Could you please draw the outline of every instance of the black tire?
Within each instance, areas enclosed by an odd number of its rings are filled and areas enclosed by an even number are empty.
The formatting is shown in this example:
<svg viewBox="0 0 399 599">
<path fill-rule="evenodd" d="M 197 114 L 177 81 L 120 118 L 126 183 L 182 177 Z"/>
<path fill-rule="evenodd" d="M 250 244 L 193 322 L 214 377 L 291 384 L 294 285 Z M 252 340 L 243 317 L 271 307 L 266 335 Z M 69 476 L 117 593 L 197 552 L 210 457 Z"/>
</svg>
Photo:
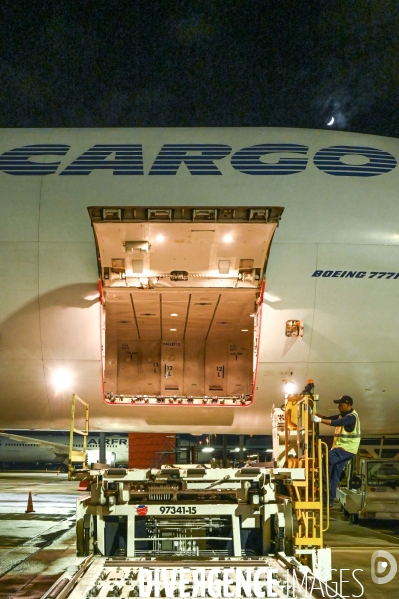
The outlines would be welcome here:
<svg viewBox="0 0 399 599">
<path fill-rule="evenodd" d="M 340 511 L 342 512 L 344 509 L 343 505 L 340 503 Z"/>
<path fill-rule="evenodd" d="M 350 516 L 350 520 L 352 524 L 357 524 L 359 520 L 359 518 L 357 514 L 351 514 Z"/>
<path fill-rule="evenodd" d="M 344 508 L 343 507 L 343 512 L 345 516 L 349 516 L 349 512 Z"/>
</svg>

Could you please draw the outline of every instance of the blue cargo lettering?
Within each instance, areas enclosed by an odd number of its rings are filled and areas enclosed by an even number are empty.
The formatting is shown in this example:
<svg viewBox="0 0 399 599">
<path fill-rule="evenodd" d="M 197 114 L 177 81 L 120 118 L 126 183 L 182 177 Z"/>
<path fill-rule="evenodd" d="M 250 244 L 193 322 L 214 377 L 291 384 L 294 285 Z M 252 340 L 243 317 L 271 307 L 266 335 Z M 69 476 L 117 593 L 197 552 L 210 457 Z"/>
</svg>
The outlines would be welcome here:
<svg viewBox="0 0 399 599">
<path fill-rule="evenodd" d="M 322 275 L 323 271 L 321 270 L 316 270 L 312 275 L 312 277 L 320 277 Z"/>
<path fill-rule="evenodd" d="M 362 278 L 366 276 L 364 275 L 368 274 L 364 271 L 360 271 L 356 274 L 356 278 Z"/>
<path fill-rule="evenodd" d="M 321 276 L 326 277 L 330 277 L 333 273 L 335 271 L 329 270 L 331 271 L 324 271 L 323 275 Z"/>
<path fill-rule="evenodd" d="M 308 158 L 279 157 L 277 162 L 272 162 L 268 163 L 260 160 L 261 157 L 276 154 L 286 153 L 293 154 L 306 154 L 309 148 L 306 146 L 294 144 L 262 144 L 241 149 L 232 156 L 231 161 L 233 168 L 247 174 L 254 175 L 286 175 L 298 173 L 305 170 L 308 162 Z"/>
<path fill-rule="evenodd" d="M 345 276 L 347 273 L 347 271 L 343 271 L 341 275 L 340 276 L 341 278 L 345 277 Z"/>
<path fill-rule="evenodd" d="M 303 172 L 308 165 L 308 146 L 296 144 L 275 143 L 271 144 L 260 144 L 243 148 L 235 152 L 230 159 L 233 169 L 248 175 L 285 175 Z M 324 173 L 336 176 L 369 177 L 389 173 L 397 166 L 397 159 L 390 153 L 376 148 L 359 146 L 330 146 L 317 151 L 313 160 L 316 167 Z M 226 157 L 233 151 L 229 145 L 221 144 L 165 144 L 160 150 L 148 174 L 153 175 L 176 175 L 183 164 L 191 175 L 223 175 L 214 162 Z M 114 175 L 144 175 L 142 144 L 96 144 L 85 152 L 58 174 L 63 175 L 88 175 L 95 170 L 111 170 Z M 0 155 L 0 171 L 13 175 L 47 175 L 56 173 L 60 161 L 48 159 L 44 162 L 38 162 L 41 156 L 65 156 L 70 148 L 68 144 L 35 144 L 12 149 Z M 349 164 L 351 157 L 355 157 L 360 164 Z"/>
<path fill-rule="evenodd" d="M 142 146 L 138 144 L 98 144 L 89 149 L 70 164 L 60 175 L 88 175 L 95 170 L 104 169 L 109 169 L 113 171 L 113 175 L 144 175 Z M 114 155 L 114 158 L 109 158 Z"/>
<path fill-rule="evenodd" d="M 182 164 L 185 164 L 191 175 L 222 175 L 221 171 L 217 168 L 213 161 L 222 159 L 231 153 L 232 148 L 228 145 L 210 144 L 165 144 L 158 154 L 148 175 L 175 175 Z"/>
<path fill-rule="evenodd" d="M 314 157 L 314 163 L 318 169 L 331 175 L 338 176 L 346 176 L 369 177 L 387 173 L 394 169 L 397 164 L 396 158 L 389 153 L 378 149 L 368 147 L 346 146 L 333 146 L 321 150 L 316 153 Z M 352 155 L 365 157 L 364 164 L 357 165 L 345 163 L 342 159 L 346 156 L 354 156 Z"/>
<path fill-rule="evenodd" d="M 0 157 L 0 169 L 8 174 L 15 175 L 41 176 L 55 173 L 61 161 L 53 160 L 46 163 L 29 160 L 45 156 L 64 156 L 68 151 L 71 146 L 62 144 L 36 144 L 13 149 L 4 153 Z"/>
<path fill-rule="evenodd" d="M 335 271 L 332 276 L 335 277 L 339 277 L 342 273 L 342 271 Z"/>
<path fill-rule="evenodd" d="M 357 272 L 358 271 L 348 271 L 345 278 L 351 278 L 355 277 L 355 276 Z"/>
</svg>

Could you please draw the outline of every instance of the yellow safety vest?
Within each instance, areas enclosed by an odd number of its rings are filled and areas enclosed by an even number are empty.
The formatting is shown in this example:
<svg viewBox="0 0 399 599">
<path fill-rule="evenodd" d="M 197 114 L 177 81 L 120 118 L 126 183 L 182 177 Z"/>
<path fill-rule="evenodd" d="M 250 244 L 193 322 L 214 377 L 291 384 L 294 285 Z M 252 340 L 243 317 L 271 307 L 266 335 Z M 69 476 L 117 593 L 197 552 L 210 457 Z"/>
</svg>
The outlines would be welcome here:
<svg viewBox="0 0 399 599">
<path fill-rule="evenodd" d="M 334 439 L 332 448 L 341 448 L 348 452 L 352 453 L 356 456 L 360 443 L 361 437 L 360 420 L 357 412 L 354 410 L 350 413 L 355 416 L 356 421 L 354 429 L 352 432 L 347 432 L 342 425 L 335 428 Z"/>
</svg>

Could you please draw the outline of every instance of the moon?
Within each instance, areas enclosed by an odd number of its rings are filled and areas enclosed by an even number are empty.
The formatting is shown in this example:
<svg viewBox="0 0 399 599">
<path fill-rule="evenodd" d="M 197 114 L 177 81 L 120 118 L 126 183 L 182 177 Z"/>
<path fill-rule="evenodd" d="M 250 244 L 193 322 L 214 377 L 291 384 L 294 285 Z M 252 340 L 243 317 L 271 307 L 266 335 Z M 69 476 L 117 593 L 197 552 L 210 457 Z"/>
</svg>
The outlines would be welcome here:
<svg viewBox="0 0 399 599">
<path fill-rule="evenodd" d="M 330 123 L 329 121 L 327 124 L 327 126 L 331 126 L 334 122 L 335 121 L 334 117 L 331 117 Z"/>
</svg>

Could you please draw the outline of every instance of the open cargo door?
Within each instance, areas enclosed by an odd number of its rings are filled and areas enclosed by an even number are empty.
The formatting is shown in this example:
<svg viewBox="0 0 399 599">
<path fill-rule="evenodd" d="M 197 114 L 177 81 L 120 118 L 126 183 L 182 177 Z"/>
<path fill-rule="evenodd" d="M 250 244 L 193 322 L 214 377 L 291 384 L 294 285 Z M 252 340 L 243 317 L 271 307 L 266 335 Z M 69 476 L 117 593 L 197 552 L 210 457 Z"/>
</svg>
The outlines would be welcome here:
<svg viewBox="0 0 399 599">
<path fill-rule="evenodd" d="M 143 405 L 198 406 L 246 406 L 252 404 L 257 365 L 261 309 L 265 270 L 271 242 L 283 209 L 278 207 L 250 208 L 183 208 L 91 207 L 89 211 L 96 239 L 103 305 L 103 340 L 104 398 L 107 403 L 137 406 Z"/>
</svg>

